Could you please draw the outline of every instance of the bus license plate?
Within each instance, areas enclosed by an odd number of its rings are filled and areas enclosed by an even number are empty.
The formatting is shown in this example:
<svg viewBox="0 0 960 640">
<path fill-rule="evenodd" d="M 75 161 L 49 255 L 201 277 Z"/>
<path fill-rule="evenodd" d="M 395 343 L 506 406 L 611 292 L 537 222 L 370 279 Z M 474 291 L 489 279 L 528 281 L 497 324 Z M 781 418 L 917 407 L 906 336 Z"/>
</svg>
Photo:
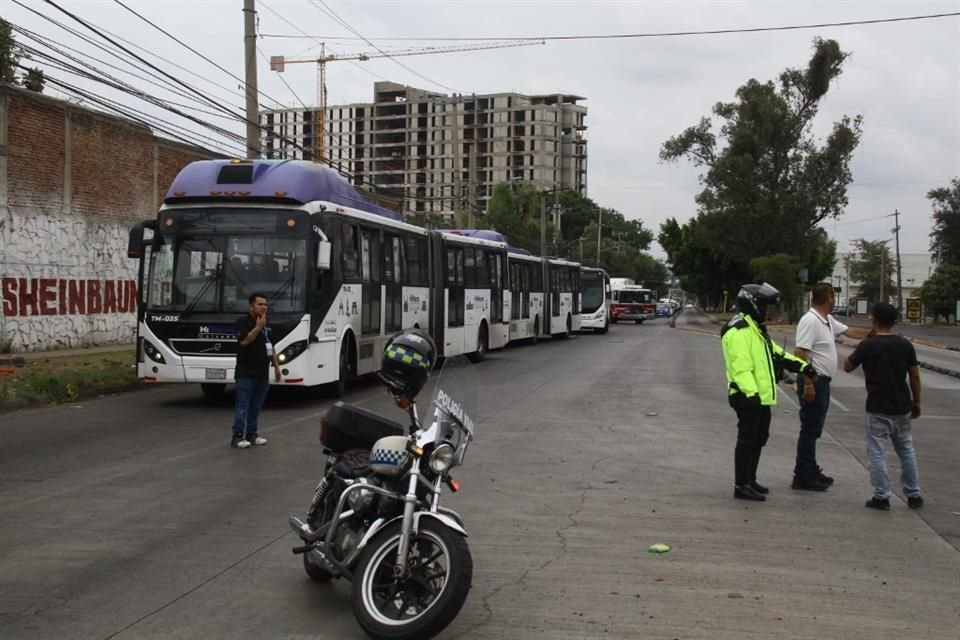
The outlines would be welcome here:
<svg viewBox="0 0 960 640">
<path fill-rule="evenodd" d="M 222 368 L 205 368 L 205 379 L 210 380 L 226 380 L 226 369 Z"/>
</svg>

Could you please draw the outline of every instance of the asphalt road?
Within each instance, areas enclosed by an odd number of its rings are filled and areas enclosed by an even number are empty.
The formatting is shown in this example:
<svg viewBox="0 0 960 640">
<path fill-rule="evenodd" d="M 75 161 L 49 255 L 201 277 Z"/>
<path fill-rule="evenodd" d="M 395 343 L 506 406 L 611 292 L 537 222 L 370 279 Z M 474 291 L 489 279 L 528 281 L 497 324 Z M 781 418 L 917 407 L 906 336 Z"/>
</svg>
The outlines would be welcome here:
<svg viewBox="0 0 960 640">
<path fill-rule="evenodd" d="M 710 639 L 833 638 L 957 640 L 960 615 L 960 489 L 955 477 L 960 451 L 960 379 L 924 371 L 925 413 L 914 428 L 927 506 L 913 512 L 898 498 L 888 514 L 862 508 L 870 487 L 863 463 L 862 412 L 864 393 L 860 374 L 838 374 L 819 461 L 838 482 L 824 495 L 789 490 L 798 422 L 790 392 L 784 389 L 759 474 L 772 490 L 769 502 L 758 504 L 732 500 L 733 414 L 726 405 L 717 327 L 698 313 L 685 312 L 672 329 L 665 320 L 613 326 L 609 333 L 496 351 L 477 368 L 486 410 L 464 467 L 457 472 L 464 490 L 444 502 L 465 516 L 475 567 L 473 588 L 461 614 L 441 638 L 657 638 Z M 348 584 L 315 585 L 302 572 L 285 517 L 305 510 L 323 463 L 315 427 L 329 400 L 306 393 L 272 393 L 260 428 L 270 444 L 250 451 L 228 448 L 231 407 L 204 405 L 196 388 L 156 388 L 75 405 L 0 415 L 0 636 L 6 639 L 82 638 L 343 639 L 363 637 L 350 612 Z M 401 417 L 374 381 L 354 387 L 349 400 Z M 654 542 L 673 546 L 667 555 L 646 552 Z"/>
</svg>

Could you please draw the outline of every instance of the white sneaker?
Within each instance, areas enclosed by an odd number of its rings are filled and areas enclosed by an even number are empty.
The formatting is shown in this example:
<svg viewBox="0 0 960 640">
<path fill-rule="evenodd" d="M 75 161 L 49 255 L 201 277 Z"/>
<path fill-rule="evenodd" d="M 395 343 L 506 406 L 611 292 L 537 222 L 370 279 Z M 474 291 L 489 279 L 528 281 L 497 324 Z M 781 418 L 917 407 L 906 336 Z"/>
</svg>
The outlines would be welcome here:
<svg viewBox="0 0 960 640">
<path fill-rule="evenodd" d="M 251 443 L 245 439 L 238 436 L 231 439 L 231 446 L 234 448 L 241 448 L 241 449 L 250 447 Z"/>
<path fill-rule="evenodd" d="M 267 444 L 268 440 L 265 438 L 258 435 L 250 438 L 249 445 L 261 446 Z"/>
</svg>

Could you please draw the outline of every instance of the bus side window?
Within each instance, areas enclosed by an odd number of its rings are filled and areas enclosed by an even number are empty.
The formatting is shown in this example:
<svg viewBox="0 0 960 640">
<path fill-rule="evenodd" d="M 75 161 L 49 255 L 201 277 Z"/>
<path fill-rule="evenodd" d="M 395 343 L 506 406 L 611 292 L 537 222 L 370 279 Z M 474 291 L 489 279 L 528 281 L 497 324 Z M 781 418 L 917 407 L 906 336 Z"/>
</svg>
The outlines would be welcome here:
<svg viewBox="0 0 960 640">
<path fill-rule="evenodd" d="M 360 280 L 359 257 L 360 257 L 358 231 L 354 225 L 345 223 L 341 227 L 341 250 L 343 273 L 343 278 L 345 282 L 356 282 Z"/>
</svg>

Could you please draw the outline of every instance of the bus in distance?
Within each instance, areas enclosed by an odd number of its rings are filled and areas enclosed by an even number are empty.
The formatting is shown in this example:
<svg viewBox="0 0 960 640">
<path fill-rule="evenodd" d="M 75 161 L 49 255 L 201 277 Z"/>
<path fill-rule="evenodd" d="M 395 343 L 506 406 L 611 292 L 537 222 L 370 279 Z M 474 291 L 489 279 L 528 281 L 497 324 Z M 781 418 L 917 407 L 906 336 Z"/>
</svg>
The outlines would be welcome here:
<svg viewBox="0 0 960 640">
<path fill-rule="evenodd" d="M 589 329 L 599 333 L 607 333 L 609 325 L 609 307 L 612 293 L 609 275 L 603 268 L 581 267 L 580 272 L 581 330 Z"/>
</svg>

